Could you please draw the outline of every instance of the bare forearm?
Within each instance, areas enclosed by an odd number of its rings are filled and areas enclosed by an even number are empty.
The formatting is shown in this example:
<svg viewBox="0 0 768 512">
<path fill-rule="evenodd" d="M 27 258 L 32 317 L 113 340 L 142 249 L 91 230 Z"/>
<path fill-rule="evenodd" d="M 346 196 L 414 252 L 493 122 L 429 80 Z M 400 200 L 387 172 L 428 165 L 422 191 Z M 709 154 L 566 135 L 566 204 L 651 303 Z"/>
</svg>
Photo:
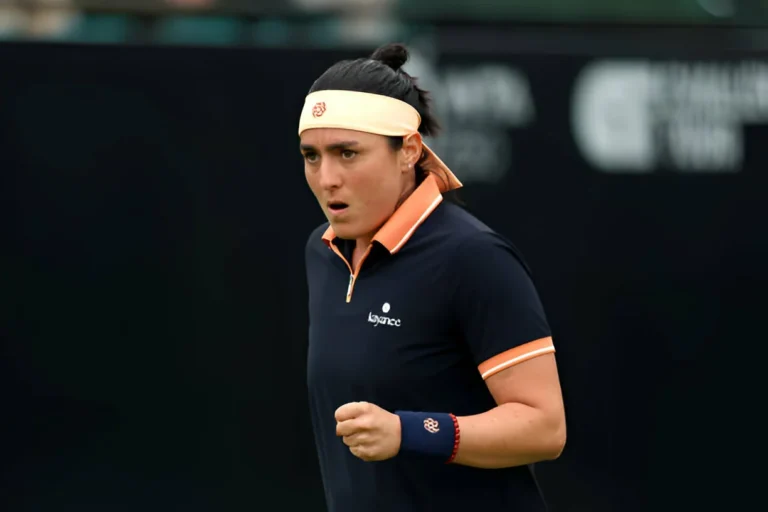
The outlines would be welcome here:
<svg viewBox="0 0 768 512">
<path fill-rule="evenodd" d="M 454 463 L 469 466 L 492 469 L 524 465 L 557 458 L 564 447 L 566 435 L 564 418 L 559 417 L 555 418 L 538 409 L 519 403 L 506 403 L 480 415 L 458 417 L 461 437 L 459 448 Z"/>
</svg>

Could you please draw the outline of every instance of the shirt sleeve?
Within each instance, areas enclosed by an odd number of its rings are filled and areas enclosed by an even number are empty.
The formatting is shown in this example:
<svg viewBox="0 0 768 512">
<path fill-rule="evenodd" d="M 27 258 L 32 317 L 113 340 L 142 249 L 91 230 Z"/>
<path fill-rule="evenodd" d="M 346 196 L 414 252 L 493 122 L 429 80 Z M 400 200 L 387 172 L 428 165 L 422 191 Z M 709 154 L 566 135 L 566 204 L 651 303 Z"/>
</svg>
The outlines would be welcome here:
<svg viewBox="0 0 768 512">
<path fill-rule="evenodd" d="M 483 379 L 487 378 L 505 369 L 541 355 L 555 352 L 550 330 L 543 307 L 526 265 L 514 247 L 502 237 L 492 232 L 480 232 L 461 243 L 456 252 L 457 289 L 454 300 L 459 327 Z"/>
</svg>

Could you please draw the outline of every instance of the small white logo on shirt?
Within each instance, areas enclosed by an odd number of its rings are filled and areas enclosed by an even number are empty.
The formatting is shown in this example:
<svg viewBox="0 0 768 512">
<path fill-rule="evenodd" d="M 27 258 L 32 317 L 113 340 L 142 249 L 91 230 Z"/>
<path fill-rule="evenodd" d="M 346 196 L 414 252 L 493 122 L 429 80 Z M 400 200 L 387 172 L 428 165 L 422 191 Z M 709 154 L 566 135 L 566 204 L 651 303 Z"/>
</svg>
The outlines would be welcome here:
<svg viewBox="0 0 768 512">
<path fill-rule="evenodd" d="M 368 322 L 374 324 L 374 327 L 381 325 L 399 327 L 401 324 L 401 320 L 381 315 L 377 315 L 369 312 Z M 390 311 L 391 307 L 389 303 L 384 303 L 382 307 L 382 312 L 386 314 Z"/>
</svg>

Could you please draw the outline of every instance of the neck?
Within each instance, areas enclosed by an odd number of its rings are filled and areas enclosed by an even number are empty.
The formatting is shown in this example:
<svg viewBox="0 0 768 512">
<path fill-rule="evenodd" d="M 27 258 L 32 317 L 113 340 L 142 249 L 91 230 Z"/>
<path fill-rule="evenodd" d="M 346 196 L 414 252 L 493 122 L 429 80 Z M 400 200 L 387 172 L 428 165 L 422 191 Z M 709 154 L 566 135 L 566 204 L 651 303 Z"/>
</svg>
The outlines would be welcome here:
<svg viewBox="0 0 768 512">
<path fill-rule="evenodd" d="M 374 234 L 370 234 L 372 235 L 367 235 L 363 237 L 357 238 L 355 241 L 355 251 L 363 253 L 366 250 L 373 240 Z"/>
<path fill-rule="evenodd" d="M 374 232 L 355 239 L 355 252 L 361 254 L 365 252 L 371 243 L 378 229 Z M 392 213 L 394 213 L 408 198 L 416 189 L 416 185 L 415 180 L 409 180 L 404 189 L 403 193 L 398 200 Z"/>
</svg>

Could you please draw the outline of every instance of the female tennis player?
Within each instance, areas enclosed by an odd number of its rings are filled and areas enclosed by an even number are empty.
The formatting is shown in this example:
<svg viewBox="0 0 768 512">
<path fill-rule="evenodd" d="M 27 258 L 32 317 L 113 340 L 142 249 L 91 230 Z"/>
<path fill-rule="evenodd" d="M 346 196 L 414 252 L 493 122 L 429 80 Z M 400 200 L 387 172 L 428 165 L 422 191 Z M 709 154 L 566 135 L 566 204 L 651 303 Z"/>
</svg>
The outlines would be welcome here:
<svg viewBox="0 0 768 512">
<path fill-rule="evenodd" d="M 311 234 L 306 247 L 306 266 L 309 289 L 309 319 L 308 384 L 313 427 L 329 512 L 456 510 L 505 510 L 525 512 L 546 510 L 529 465 L 559 457 L 566 442 L 566 423 L 551 332 L 525 262 L 510 243 L 460 207 L 443 200 L 443 193 L 461 187 L 460 181 L 423 141 L 422 136 L 436 134 L 438 126 L 426 94 L 401 67 L 409 57 L 403 45 L 386 45 L 367 58 L 338 62 L 316 80 L 305 100 L 298 128 L 307 181 L 328 221 Z"/>
</svg>

